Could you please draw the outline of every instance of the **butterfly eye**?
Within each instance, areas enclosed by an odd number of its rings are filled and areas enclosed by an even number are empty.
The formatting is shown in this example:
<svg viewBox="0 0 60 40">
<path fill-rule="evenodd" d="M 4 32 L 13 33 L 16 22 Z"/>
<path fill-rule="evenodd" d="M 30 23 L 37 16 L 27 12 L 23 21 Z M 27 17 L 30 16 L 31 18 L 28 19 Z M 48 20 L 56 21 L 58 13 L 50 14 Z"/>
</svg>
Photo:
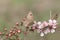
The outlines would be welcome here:
<svg viewBox="0 0 60 40">
<path fill-rule="evenodd" d="M 29 15 L 32 16 L 32 14 Z"/>
</svg>

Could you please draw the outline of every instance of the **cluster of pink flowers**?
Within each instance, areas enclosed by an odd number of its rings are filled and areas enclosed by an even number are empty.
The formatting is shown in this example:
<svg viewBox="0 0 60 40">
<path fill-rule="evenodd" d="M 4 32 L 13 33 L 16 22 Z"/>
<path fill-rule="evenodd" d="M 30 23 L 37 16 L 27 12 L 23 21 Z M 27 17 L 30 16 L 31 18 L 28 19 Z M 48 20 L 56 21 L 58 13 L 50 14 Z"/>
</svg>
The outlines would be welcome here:
<svg viewBox="0 0 60 40">
<path fill-rule="evenodd" d="M 33 24 L 32 27 L 33 30 L 37 29 L 37 32 L 40 33 L 40 36 L 44 36 L 46 34 L 50 33 L 54 33 L 56 28 L 57 28 L 57 24 L 58 24 L 56 20 L 54 20 L 50 19 L 49 21 L 48 19 L 48 22 L 45 21 L 41 23 L 40 21 L 36 23 Z"/>
</svg>

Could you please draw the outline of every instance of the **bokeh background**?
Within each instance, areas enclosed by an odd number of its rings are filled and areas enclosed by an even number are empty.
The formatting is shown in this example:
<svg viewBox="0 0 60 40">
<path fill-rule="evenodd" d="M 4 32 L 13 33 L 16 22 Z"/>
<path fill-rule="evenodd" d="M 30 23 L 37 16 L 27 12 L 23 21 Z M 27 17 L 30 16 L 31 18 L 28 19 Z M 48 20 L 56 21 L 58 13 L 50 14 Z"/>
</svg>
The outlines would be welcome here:
<svg viewBox="0 0 60 40">
<path fill-rule="evenodd" d="M 27 15 L 30 10 L 33 14 L 34 16 L 34 18 L 35 20 L 40 21 L 44 21 L 44 20 L 48 21 L 50 16 L 49 12 L 50 14 L 50 9 L 52 11 L 52 15 L 53 17 L 56 13 L 59 14 L 59 16 L 57 20 L 59 24 L 58 23 L 58 28 L 57 28 L 55 33 L 53 34 L 49 34 L 44 36 L 46 37 L 39 37 L 41 36 L 37 33 L 36 32 L 32 33 L 31 32 L 27 35 L 26 36 L 22 34 L 20 36 L 22 37 L 19 37 L 23 39 L 21 40 L 60 40 L 60 26 L 59 28 L 60 24 L 59 26 L 60 23 L 60 0 L 0 0 L 0 31 L 2 31 L 2 29 L 4 26 L 8 27 L 8 29 L 15 25 L 16 22 L 19 22 L 20 23 L 22 18 L 26 15 Z M 23 27 L 22 27 L 23 29 L 25 28 Z"/>
</svg>

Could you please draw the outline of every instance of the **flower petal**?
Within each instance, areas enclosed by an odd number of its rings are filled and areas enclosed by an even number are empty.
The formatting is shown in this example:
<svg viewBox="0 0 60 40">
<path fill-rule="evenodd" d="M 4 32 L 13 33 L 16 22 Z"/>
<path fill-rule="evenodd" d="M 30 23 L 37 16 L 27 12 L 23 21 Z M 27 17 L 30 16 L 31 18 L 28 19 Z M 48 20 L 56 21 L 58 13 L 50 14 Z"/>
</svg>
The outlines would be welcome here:
<svg viewBox="0 0 60 40">
<path fill-rule="evenodd" d="M 56 31 L 53 29 L 51 29 L 51 33 L 54 33 Z"/>
<path fill-rule="evenodd" d="M 55 20 L 53 20 L 54 25 L 57 21 Z"/>
<path fill-rule="evenodd" d="M 42 23 L 40 21 L 36 24 L 40 25 Z"/>
<path fill-rule="evenodd" d="M 47 34 L 48 32 L 49 31 L 45 30 L 44 33 Z"/>
<path fill-rule="evenodd" d="M 54 22 L 50 19 L 49 22 L 50 23 Z"/>
<path fill-rule="evenodd" d="M 43 23 L 43 24 L 45 27 L 49 25 L 48 24 L 45 20 Z"/>
<path fill-rule="evenodd" d="M 44 35 L 44 33 L 42 31 L 40 35 L 42 38 Z"/>
<path fill-rule="evenodd" d="M 56 26 L 51 26 L 55 29 L 56 29 Z"/>
</svg>

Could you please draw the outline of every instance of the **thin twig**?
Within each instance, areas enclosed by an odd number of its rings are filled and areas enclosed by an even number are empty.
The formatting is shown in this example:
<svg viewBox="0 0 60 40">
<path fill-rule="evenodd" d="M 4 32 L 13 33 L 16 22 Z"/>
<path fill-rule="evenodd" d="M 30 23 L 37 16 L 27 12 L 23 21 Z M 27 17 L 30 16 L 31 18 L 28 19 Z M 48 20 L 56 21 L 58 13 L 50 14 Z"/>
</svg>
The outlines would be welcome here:
<svg viewBox="0 0 60 40">
<path fill-rule="evenodd" d="M 51 18 L 51 9 L 50 11 L 50 20 Z"/>
</svg>

